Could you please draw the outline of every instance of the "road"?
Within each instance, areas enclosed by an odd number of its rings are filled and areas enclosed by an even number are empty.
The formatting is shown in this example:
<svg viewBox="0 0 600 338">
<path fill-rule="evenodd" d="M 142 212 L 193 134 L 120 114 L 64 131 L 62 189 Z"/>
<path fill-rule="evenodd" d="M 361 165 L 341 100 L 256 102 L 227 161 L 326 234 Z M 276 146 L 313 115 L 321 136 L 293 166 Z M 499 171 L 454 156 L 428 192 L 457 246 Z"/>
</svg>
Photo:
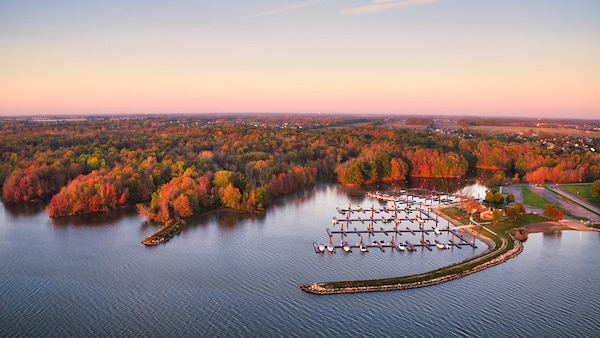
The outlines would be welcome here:
<svg viewBox="0 0 600 338">
<path fill-rule="evenodd" d="M 567 213 L 571 215 L 590 219 L 592 221 L 600 219 L 600 209 L 573 195 L 559 189 L 554 188 L 550 186 L 542 186 L 528 185 L 529 189 L 546 200 L 556 205 Z M 513 193 L 516 202 L 523 203 L 521 187 L 520 185 L 502 186 L 502 193 L 504 194 Z M 544 211 L 530 206 L 526 206 L 527 211 L 541 214 Z"/>
</svg>

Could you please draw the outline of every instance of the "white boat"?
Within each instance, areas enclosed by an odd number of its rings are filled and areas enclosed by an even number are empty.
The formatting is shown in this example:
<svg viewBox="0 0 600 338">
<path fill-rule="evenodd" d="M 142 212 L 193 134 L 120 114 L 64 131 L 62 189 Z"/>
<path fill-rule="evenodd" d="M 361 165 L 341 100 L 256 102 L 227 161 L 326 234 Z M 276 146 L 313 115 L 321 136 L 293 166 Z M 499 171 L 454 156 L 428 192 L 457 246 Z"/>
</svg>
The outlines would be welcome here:
<svg viewBox="0 0 600 338">
<path fill-rule="evenodd" d="M 342 241 L 342 243 L 341 244 L 344 251 L 345 252 L 347 253 L 351 251 L 350 247 L 346 241 Z"/>
<path fill-rule="evenodd" d="M 332 244 L 328 244 L 327 247 L 327 251 L 331 253 L 332 252 L 334 251 L 334 246 Z"/>
<path fill-rule="evenodd" d="M 401 251 L 405 251 L 406 247 L 404 245 L 400 244 L 398 244 L 397 247 L 398 250 Z"/>
<path fill-rule="evenodd" d="M 366 247 L 367 246 L 365 246 L 362 244 L 360 244 L 360 252 L 366 252 L 368 251 Z"/>
<path fill-rule="evenodd" d="M 439 249 L 444 249 L 444 247 L 445 249 L 444 244 L 440 243 L 436 243 L 436 247 Z"/>
<path fill-rule="evenodd" d="M 441 231 L 436 227 L 434 230 L 435 235 L 440 235 L 441 233 Z"/>
<path fill-rule="evenodd" d="M 319 243 L 318 249 L 321 253 L 325 251 L 325 246 L 322 242 L 320 245 Z"/>
</svg>

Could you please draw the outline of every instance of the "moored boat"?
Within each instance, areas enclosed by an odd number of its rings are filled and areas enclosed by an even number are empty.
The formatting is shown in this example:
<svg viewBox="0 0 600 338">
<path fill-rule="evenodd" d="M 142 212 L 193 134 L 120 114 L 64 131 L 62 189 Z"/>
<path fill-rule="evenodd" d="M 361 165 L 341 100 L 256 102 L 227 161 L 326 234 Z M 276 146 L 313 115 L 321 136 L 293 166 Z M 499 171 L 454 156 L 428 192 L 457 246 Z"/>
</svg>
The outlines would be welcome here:
<svg viewBox="0 0 600 338">
<path fill-rule="evenodd" d="M 349 244 L 345 241 L 342 241 L 341 245 L 344 251 L 345 252 L 347 253 L 351 251 Z"/>
</svg>

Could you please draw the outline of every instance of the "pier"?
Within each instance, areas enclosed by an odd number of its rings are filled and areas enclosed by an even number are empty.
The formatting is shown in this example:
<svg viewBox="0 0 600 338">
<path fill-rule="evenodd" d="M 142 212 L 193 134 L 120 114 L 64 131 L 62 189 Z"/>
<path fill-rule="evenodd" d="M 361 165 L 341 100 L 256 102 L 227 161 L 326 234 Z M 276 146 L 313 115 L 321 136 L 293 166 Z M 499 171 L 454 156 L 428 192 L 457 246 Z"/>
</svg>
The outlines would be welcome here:
<svg viewBox="0 0 600 338">
<path fill-rule="evenodd" d="M 332 217 L 331 228 L 327 226 L 328 244 L 312 242 L 316 253 L 335 252 L 341 248 L 345 254 L 358 248 L 361 253 L 368 252 L 369 248 L 374 249 L 379 248 L 382 252 L 387 248 L 401 252 L 406 251 L 413 251 L 419 248 L 433 251 L 431 247 L 435 246 L 441 249 L 461 248 L 465 246 L 477 248 L 474 236 L 472 240 L 464 237 L 461 227 L 450 228 L 450 222 L 446 228 L 440 228 L 438 215 L 432 212 L 433 208 L 445 205 L 452 205 L 461 201 L 467 197 L 423 189 L 414 189 L 400 190 L 392 193 L 374 192 L 366 193 L 369 198 L 380 200 L 392 204 L 375 207 L 374 203 L 369 207 L 364 208 L 359 205 L 335 208 L 339 217 Z M 401 236 L 415 238 L 414 244 L 405 239 L 406 246 L 394 242 Z M 349 235 L 359 237 L 359 244 L 349 244 Z M 340 238 L 340 245 L 333 244 L 335 237 Z M 363 243 L 363 238 L 367 238 L 367 244 Z M 385 236 L 386 240 L 376 238 Z M 447 238 L 441 241 L 440 236 Z M 391 237 L 391 241 L 386 241 Z"/>
</svg>

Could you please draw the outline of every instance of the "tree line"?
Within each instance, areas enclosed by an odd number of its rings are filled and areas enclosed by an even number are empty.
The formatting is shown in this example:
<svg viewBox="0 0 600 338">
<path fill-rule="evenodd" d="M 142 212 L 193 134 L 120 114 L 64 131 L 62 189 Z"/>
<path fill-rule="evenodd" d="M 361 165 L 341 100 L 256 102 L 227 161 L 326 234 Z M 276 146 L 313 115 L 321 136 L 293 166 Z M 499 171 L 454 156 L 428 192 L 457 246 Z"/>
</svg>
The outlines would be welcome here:
<svg viewBox="0 0 600 338">
<path fill-rule="evenodd" d="M 215 208 L 224 207 L 248 211 L 262 210 L 276 197 L 307 188 L 320 181 L 338 181 L 345 184 L 367 184 L 384 181 L 404 180 L 408 177 L 464 177 L 471 168 L 491 168 L 504 172 L 514 180 L 535 183 L 589 182 L 600 178 L 600 156 L 589 152 L 564 152 L 542 148 L 530 141 L 476 135 L 469 138 L 423 130 L 407 130 L 372 124 L 348 127 L 325 128 L 311 119 L 312 127 L 300 128 L 303 118 L 295 117 L 296 127 L 267 126 L 256 123 L 217 122 L 205 117 L 142 117 L 115 119 L 90 119 L 86 121 L 44 123 L 25 120 L 5 119 L 0 124 L 0 180 L 3 201 L 11 202 L 49 199 L 48 214 L 53 217 L 92 212 L 106 212 L 123 205 L 137 204 L 139 213 L 159 223 L 174 217 L 187 217 Z"/>
</svg>

